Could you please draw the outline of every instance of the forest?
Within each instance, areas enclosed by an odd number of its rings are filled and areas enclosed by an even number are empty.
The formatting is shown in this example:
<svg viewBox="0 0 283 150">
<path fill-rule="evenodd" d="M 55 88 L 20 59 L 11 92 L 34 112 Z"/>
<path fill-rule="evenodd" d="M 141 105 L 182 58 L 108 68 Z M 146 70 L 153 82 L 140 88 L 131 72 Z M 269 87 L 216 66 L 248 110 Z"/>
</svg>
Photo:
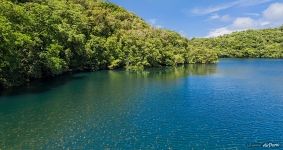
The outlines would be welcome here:
<svg viewBox="0 0 283 150">
<path fill-rule="evenodd" d="M 187 63 L 216 63 L 218 56 L 214 51 L 207 49 L 193 49 L 188 44 L 189 40 L 172 31 L 155 28 L 149 25 L 142 19 L 120 7 L 109 2 L 89 0 L 44 0 L 16 1 L 2 0 L 0 3 L 0 66 L 0 83 L 1 87 L 6 87 L 20 85 L 33 79 L 42 78 L 58 75 L 65 72 L 74 71 L 108 69 L 124 68 L 131 71 L 141 70 L 148 67 L 171 66 Z"/>
<path fill-rule="evenodd" d="M 214 38 L 204 38 L 192 39 L 189 44 L 193 47 L 199 47 L 197 46 L 205 47 L 209 49 L 217 52 L 220 58 L 283 58 L 283 26 L 272 29 L 250 30 L 238 32 L 234 32 L 234 33 Z"/>
<path fill-rule="evenodd" d="M 67 72 L 84 71 L 92 71 L 104 69 L 111 69 L 124 68 L 130 71 L 136 71 L 151 67 L 170 66 L 193 63 L 216 63 L 219 57 L 246 57 L 283 58 L 283 27 L 274 29 L 254 30 L 233 33 L 229 35 L 213 38 L 198 38 L 188 39 L 173 31 L 157 28 L 150 25 L 141 18 L 119 6 L 106 1 L 96 0 L 0 0 L 0 88 L 4 88 L 8 87 L 21 85 L 35 79 L 50 77 L 62 74 Z"/>
</svg>

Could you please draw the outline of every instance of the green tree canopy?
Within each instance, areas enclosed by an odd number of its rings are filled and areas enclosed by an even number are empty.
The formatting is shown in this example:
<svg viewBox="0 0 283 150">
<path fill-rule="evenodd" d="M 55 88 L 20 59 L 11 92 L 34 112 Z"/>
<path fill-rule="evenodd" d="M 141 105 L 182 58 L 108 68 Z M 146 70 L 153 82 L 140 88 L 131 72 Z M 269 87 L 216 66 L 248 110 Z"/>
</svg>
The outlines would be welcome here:
<svg viewBox="0 0 283 150">
<path fill-rule="evenodd" d="M 100 0 L 0 0 L 0 7 L 0 86 L 5 87 L 19 85 L 31 80 L 38 78 L 43 78 L 61 74 L 68 71 L 125 68 L 128 70 L 140 70 L 148 67 L 159 66 L 184 64 L 185 63 L 211 63 L 217 61 L 216 53 L 206 48 L 195 48 L 189 46 L 189 40 L 172 31 L 161 29 L 157 29 L 149 25 L 142 19 L 120 7 L 109 2 Z"/>
</svg>

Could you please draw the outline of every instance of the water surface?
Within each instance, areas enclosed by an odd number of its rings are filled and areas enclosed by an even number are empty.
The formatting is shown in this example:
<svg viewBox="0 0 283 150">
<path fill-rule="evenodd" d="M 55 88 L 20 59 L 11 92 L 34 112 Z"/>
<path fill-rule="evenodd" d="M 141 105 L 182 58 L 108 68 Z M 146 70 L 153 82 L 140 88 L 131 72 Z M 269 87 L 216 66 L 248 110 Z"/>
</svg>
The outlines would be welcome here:
<svg viewBox="0 0 283 150">
<path fill-rule="evenodd" d="M 217 65 L 190 65 L 173 68 L 157 68 L 138 73 L 132 73 L 124 71 L 101 71 L 90 73 L 83 73 L 59 77 L 49 81 L 33 83 L 29 86 L 2 92 L 0 98 L 0 149 L 259 149 L 259 147 L 250 147 L 254 145 L 268 143 L 278 143 L 283 145 L 283 60 L 261 59 L 222 59 Z"/>
</svg>

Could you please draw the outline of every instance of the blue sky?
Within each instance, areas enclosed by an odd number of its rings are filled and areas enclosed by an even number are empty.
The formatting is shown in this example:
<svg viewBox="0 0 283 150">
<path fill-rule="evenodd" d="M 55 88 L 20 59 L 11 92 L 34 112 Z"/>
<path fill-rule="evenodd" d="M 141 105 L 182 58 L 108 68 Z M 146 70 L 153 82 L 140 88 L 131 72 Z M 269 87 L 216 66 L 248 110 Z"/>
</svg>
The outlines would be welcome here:
<svg viewBox="0 0 283 150">
<path fill-rule="evenodd" d="M 239 31 L 249 29 L 255 29 L 273 27 L 279 26 L 283 24 L 283 0 L 110 0 L 110 1 L 123 7 L 141 17 L 149 23 L 158 28 L 165 28 L 176 31 L 187 37 L 212 37 L 230 33 L 234 31 Z"/>
</svg>

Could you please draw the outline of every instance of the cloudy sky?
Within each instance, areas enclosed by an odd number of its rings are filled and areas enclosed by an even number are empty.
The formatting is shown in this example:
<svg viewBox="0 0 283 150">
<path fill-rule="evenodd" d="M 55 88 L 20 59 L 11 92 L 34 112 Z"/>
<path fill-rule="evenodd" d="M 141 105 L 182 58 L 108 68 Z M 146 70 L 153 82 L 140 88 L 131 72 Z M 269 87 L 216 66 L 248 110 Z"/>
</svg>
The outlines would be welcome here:
<svg viewBox="0 0 283 150">
<path fill-rule="evenodd" d="M 283 0 L 109 0 L 115 3 L 138 15 L 154 26 L 160 28 L 165 28 L 177 31 L 183 35 L 191 38 L 194 37 L 211 37 L 242 30 L 275 27 L 283 25 Z"/>
</svg>

